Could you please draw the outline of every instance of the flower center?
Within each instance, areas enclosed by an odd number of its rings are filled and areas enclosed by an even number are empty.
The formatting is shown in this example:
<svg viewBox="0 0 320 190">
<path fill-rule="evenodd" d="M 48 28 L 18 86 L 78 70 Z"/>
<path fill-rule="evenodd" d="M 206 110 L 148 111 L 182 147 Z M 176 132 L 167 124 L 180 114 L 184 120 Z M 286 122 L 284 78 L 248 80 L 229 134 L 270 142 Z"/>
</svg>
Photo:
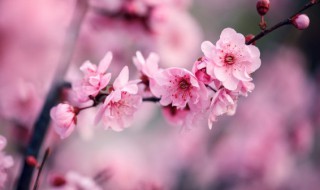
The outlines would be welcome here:
<svg viewBox="0 0 320 190">
<path fill-rule="evenodd" d="M 234 64 L 235 58 L 234 60 L 234 56 L 230 55 L 226 55 L 224 61 L 226 64 L 230 65 Z"/>
<path fill-rule="evenodd" d="M 190 83 L 184 79 L 182 79 L 179 83 L 180 90 L 181 89 L 185 90 L 188 89 L 190 87 Z"/>
</svg>

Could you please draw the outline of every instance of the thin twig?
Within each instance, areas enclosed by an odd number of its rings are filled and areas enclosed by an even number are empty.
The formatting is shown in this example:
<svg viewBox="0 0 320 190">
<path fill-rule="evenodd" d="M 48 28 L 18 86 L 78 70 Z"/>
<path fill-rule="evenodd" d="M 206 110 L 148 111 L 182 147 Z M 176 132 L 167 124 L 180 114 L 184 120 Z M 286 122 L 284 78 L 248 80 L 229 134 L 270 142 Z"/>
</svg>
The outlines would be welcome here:
<svg viewBox="0 0 320 190">
<path fill-rule="evenodd" d="M 303 8 L 302 8 L 294 14 L 288 18 L 280 22 L 268 29 L 264 30 L 258 34 L 252 39 L 245 43 L 248 45 L 249 45 L 265 36 L 275 30 L 283 26 L 291 24 L 292 19 L 298 14 L 299 14 L 308 9 L 317 4 L 319 4 L 320 1 L 316 1 L 318 2 L 310 2 L 304 5 Z"/>
<path fill-rule="evenodd" d="M 47 160 L 50 153 L 50 149 L 48 147 L 45 152 L 44 157 L 40 166 L 38 172 L 35 183 L 33 189 L 33 190 L 37 190 L 39 185 L 39 181 L 42 171 Z"/>
<path fill-rule="evenodd" d="M 154 97 L 150 97 L 146 98 L 143 98 L 143 101 L 146 102 L 159 102 L 160 100 L 160 98 Z"/>
</svg>

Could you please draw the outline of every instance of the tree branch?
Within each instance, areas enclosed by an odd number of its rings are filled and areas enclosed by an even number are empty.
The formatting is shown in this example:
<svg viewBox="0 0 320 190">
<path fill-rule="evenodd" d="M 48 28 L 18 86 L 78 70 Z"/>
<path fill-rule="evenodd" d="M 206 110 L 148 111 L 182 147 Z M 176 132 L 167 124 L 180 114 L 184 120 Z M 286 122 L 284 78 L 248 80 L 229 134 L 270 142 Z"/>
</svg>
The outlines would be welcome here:
<svg viewBox="0 0 320 190">
<path fill-rule="evenodd" d="M 249 45 L 255 42 L 268 34 L 277 29 L 283 26 L 291 24 L 292 19 L 298 14 L 299 14 L 315 5 L 320 3 L 320 1 L 316 1 L 314 2 L 310 2 L 304 5 L 303 8 L 302 8 L 294 14 L 288 18 L 280 22 L 268 29 L 264 30 L 258 34 L 252 39 L 247 42 L 246 41 L 246 45 Z"/>
<path fill-rule="evenodd" d="M 33 156 L 37 158 L 46 135 L 49 126 L 50 120 L 50 110 L 57 102 L 60 92 L 61 86 L 65 85 L 64 84 L 63 79 L 66 72 L 71 61 L 73 53 L 79 33 L 81 25 L 87 9 L 88 5 L 86 0 L 78 0 L 74 12 L 73 19 L 68 29 L 67 29 L 65 45 L 64 46 L 62 56 L 57 69 L 55 76 L 53 80 L 53 84 L 48 94 L 41 112 L 37 119 L 33 129 L 32 135 L 25 153 L 25 156 Z M 18 181 L 16 189 L 19 190 L 23 190 L 30 189 L 30 186 L 34 169 L 34 167 L 29 165 L 24 161 L 23 167 Z"/>
</svg>

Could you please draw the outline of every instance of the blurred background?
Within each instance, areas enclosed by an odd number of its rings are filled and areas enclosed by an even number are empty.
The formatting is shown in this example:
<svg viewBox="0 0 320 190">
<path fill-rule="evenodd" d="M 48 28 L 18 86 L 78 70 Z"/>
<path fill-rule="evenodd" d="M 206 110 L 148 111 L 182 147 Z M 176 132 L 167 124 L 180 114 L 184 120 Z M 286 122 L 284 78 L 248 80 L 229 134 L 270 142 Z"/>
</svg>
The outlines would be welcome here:
<svg viewBox="0 0 320 190">
<path fill-rule="evenodd" d="M 262 66 L 253 76 L 256 89 L 246 98 L 241 98 L 235 116 L 222 116 L 210 131 L 205 123 L 189 131 L 181 131 L 180 127 L 169 125 L 165 119 L 158 105 L 153 103 L 145 103 L 137 114 L 133 126 L 120 133 L 104 129 L 93 124 L 94 110 L 88 109 L 80 114 L 76 131 L 68 138 L 62 141 L 50 128 L 43 146 L 50 147 L 52 151 L 42 176 L 39 189 L 76 190 L 84 189 L 147 190 L 165 190 L 169 189 L 186 190 L 298 190 L 302 189 L 315 190 L 320 188 L 320 95 L 320 51 L 320 28 L 319 5 L 306 12 L 312 22 L 307 30 L 300 31 L 291 26 L 284 27 L 256 42 L 261 52 Z M 87 59 L 97 64 L 107 51 L 112 51 L 114 55 L 111 71 L 115 77 L 124 65 L 129 65 L 132 79 L 137 78 L 138 74 L 134 68 L 132 58 L 138 49 L 146 56 L 152 51 L 159 54 L 161 67 L 177 66 L 191 69 L 195 60 L 202 55 L 200 45 L 203 40 L 217 41 L 223 28 L 230 27 L 245 35 L 259 33 L 259 17 L 255 9 L 256 0 L 235 0 L 231 1 L 207 0 L 90 0 L 76 40 L 70 39 L 70 32 L 75 32 L 71 25 L 76 9 L 77 0 L 1 0 L 0 6 L 0 133 L 8 142 L 5 152 L 14 157 L 14 166 L 7 170 L 8 176 L 3 189 L 13 189 L 20 172 L 23 156 L 35 121 L 40 111 L 54 78 L 55 71 L 61 68 L 61 61 L 71 56 L 69 68 L 64 79 L 71 82 L 80 78 L 79 66 Z M 266 17 L 267 24 L 270 26 L 290 16 L 308 1 L 271 0 L 270 10 Z M 66 42 L 74 43 L 76 48 L 64 49 Z M 62 185 L 57 183 L 57 179 L 65 180 Z"/>
</svg>

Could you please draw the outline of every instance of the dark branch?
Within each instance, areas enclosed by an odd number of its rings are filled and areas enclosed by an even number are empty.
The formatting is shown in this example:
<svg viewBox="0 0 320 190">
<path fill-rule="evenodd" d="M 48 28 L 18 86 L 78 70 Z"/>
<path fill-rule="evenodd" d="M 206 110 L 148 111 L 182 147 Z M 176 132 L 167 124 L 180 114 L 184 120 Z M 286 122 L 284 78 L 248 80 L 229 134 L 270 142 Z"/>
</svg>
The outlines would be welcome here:
<svg viewBox="0 0 320 190">
<path fill-rule="evenodd" d="M 160 101 L 160 98 L 154 97 L 149 97 L 147 98 L 143 98 L 143 101 L 146 102 L 155 102 L 155 103 Z"/>
<path fill-rule="evenodd" d="M 292 19 L 298 14 L 299 14 L 308 9 L 317 4 L 319 4 L 320 1 L 315 1 L 317 2 L 310 2 L 308 3 L 302 8 L 290 17 L 280 22 L 268 29 L 264 30 L 258 34 L 252 39 L 245 43 L 248 45 L 253 44 L 251 43 L 255 42 L 268 34 L 277 29 L 283 26 L 291 24 Z"/>
<path fill-rule="evenodd" d="M 57 69 L 53 83 L 45 101 L 42 110 L 35 123 L 30 141 L 26 150 L 25 155 L 31 156 L 38 157 L 42 143 L 43 144 L 49 125 L 50 121 L 50 110 L 57 102 L 60 92 L 61 87 L 65 84 L 63 81 L 64 76 L 72 59 L 73 51 L 75 47 L 79 32 L 81 24 L 86 12 L 88 5 L 86 0 L 78 0 L 76 8 L 74 14 L 73 19 L 67 31 L 66 40 L 65 45 L 62 51 L 63 53 Z M 30 189 L 30 185 L 32 178 L 34 167 L 27 164 L 25 159 L 23 166 L 16 188 L 18 190 L 26 190 Z"/>
</svg>

